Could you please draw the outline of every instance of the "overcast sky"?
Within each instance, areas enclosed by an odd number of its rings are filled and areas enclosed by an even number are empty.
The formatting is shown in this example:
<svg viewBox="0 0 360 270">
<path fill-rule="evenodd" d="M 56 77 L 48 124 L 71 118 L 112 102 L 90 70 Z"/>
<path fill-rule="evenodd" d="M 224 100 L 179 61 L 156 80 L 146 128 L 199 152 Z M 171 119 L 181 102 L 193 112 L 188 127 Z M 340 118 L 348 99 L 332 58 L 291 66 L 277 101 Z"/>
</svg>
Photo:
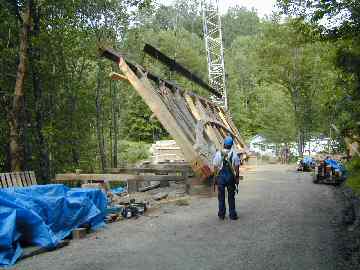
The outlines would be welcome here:
<svg viewBox="0 0 360 270">
<path fill-rule="evenodd" d="M 219 0 L 219 4 L 221 12 L 223 13 L 229 8 L 227 7 L 239 5 L 240 6 L 244 6 L 250 9 L 255 8 L 258 12 L 259 16 L 262 17 L 265 15 L 269 15 L 271 14 L 273 9 L 276 2 L 276 0 Z M 159 4 L 160 3 L 166 4 L 165 5 L 174 3 L 177 0 L 158 0 Z"/>
</svg>

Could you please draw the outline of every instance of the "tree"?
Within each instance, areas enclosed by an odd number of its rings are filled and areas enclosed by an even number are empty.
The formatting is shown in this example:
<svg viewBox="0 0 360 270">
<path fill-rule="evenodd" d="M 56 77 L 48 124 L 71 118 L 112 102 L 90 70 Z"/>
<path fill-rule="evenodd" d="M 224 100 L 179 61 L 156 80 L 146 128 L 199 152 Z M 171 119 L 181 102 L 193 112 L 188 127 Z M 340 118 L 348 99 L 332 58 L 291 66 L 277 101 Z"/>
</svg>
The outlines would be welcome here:
<svg viewBox="0 0 360 270">
<path fill-rule="evenodd" d="M 350 130 L 356 134 L 360 134 L 360 126 L 357 119 L 360 119 L 360 115 L 357 109 L 360 104 L 360 49 L 359 45 L 360 35 L 360 5 L 359 1 L 348 0 L 340 1 L 328 1 L 310 0 L 306 1 L 292 0 L 278 0 L 278 4 L 287 15 L 303 18 L 312 24 L 312 32 L 306 31 L 305 33 L 318 40 L 335 43 L 337 47 L 337 53 L 333 57 L 335 65 L 343 71 L 340 77 L 339 75 L 338 83 L 345 90 L 341 93 L 337 93 L 336 98 L 331 98 L 333 104 L 339 112 L 333 120 L 343 131 Z M 328 20 L 328 24 L 323 22 Z M 316 37 L 312 34 L 316 32 Z"/>
<path fill-rule="evenodd" d="M 255 10 L 249 10 L 244 7 L 236 6 L 234 7 L 230 7 L 226 13 L 222 16 L 221 21 L 222 19 L 223 37 L 225 49 L 226 48 L 230 47 L 235 39 L 239 37 L 252 36 L 256 35 L 260 29 L 260 20 Z"/>
<path fill-rule="evenodd" d="M 35 170 L 39 178 L 47 180 L 56 172 L 71 171 L 79 168 L 89 171 L 103 170 L 107 166 L 117 166 L 117 156 L 128 159 L 127 149 L 135 149 L 138 141 L 150 142 L 156 139 L 167 138 L 168 134 L 154 117 L 146 105 L 130 86 L 124 82 L 109 82 L 108 73 L 117 68 L 99 58 L 97 48 L 99 44 L 113 47 L 152 72 L 177 84 L 181 87 L 207 97 L 209 93 L 141 52 L 145 43 L 151 44 L 205 80 L 207 76 L 206 54 L 202 37 L 202 19 L 199 1 L 182 0 L 169 7 L 156 7 L 146 0 L 141 1 L 97 0 L 90 3 L 76 0 L 72 1 L 34 0 L 12 1 L 0 2 L 0 15 L 3 19 L 0 23 L 0 104 L 8 109 L 0 111 L 0 164 L 1 170 L 11 170 L 11 152 L 21 152 L 20 158 L 21 168 Z M 334 122 L 342 129 L 355 126 L 357 122 L 350 120 L 358 115 L 357 109 L 358 73 L 356 57 L 359 45 L 349 36 L 347 40 L 337 41 L 337 46 L 345 49 L 337 52 L 329 39 L 305 20 L 293 20 L 280 23 L 276 17 L 261 21 L 253 10 L 236 7 L 222 15 L 226 50 L 225 59 L 231 115 L 246 138 L 259 134 L 276 143 L 293 141 L 301 132 L 303 142 L 313 136 L 327 132 L 330 123 Z M 19 18 L 25 14 L 27 3 L 31 3 L 29 29 Z M 17 89 L 21 88 L 20 95 L 13 95 L 17 73 L 19 73 Z M 342 69 L 341 73 L 330 62 L 335 60 Z M 144 143 L 139 149 L 147 147 Z"/>
<path fill-rule="evenodd" d="M 14 94 L 13 98 L 11 112 L 10 110 L 8 121 L 10 130 L 9 139 L 9 150 L 11 169 L 13 171 L 21 171 L 25 166 L 24 134 L 26 121 L 25 114 L 25 101 L 24 99 L 25 91 L 24 87 L 25 77 L 27 70 L 27 64 L 29 41 L 29 35 L 31 20 L 31 15 L 32 1 L 28 0 L 23 3 L 25 6 L 21 8 L 16 1 L 11 2 L 16 10 L 17 15 L 20 22 L 21 28 L 19 32 L 19 63 L 17 69 Z"/>
<path fill-rule="evenodd" d="M 33 92 L 35 107 L 35 115 L 34 119 L 35 125 L 34 132 L 36 144 L 37 145 L 36 149 L 38 153 L 39 161 L 39 169 L 38 178 L 46 180 L 50 180 L 50 164 L 48 146 L 45 140 L 43 129 L 44 122 L 43 89 L 41 75 L 41 49 L 39 46 L 39 40 L 41 32 L 41 27 L 40 23 L 42 8 L 37 1 L 33 1 L 32 13 L 33 23 L 33 29 L 31 34 L 30 51 L 30 67 L 32 79 L 33 87 Z"/>
<path fill-rule="evenodd" d="M 248 137 L 261 133 L 268 140 L 276 143 L 298 141 L 298 153 L 302 155 L 306 141 L 313 137 L 326 132 L 330 124 L 323 106 L 332 90 L 336 89 L 337 72 L 332 63 L 332 57 L 335 52 L 334 46 L 329 43 L 312 42 L 307 36 L 297 33 L 299 21 L 290 21 L 280 24 L 275 16 L 271 20 L 262 22 L 257 33 L 245 36 L 238 36 L 233 42 L 226 61 L 229 74 L 229 90 L 231 111 L 237 123 Z M 285 92 L 279 95 L 279 90 Z"/>
<path fill-rule="evenodd" d="M 299 0 L 277 0 L 278 5 L 287 15 L 299 17 L 308 19 L 314 26 L 319 27 L 319 31 L 323 34 L 333 38 L 342 38 L 346 37 L 359 39 L 360 19 L 360 2 L 352 0 L 334 1 L 310 0 L 305 1 Z M 323 23 L 325 18 L 328 23 Z"/>
<path fill-rule="evenodd" d="M 95 92 L 88 89 L 95 89 L 96 81 L 97 42 L 101 39 L 117 46 L 132 19 L 132 13 L 136 13 L 140 9 L 147 9 L 151 1 L 111 1 L 97 0 L 90 4 L 82 1 L 48 1 L 12 1 L 0 2 L 0 13 L 3 19 L 0 24 L 0 81 L 1 85 L 0 94 L 1 105 L 8 109 L 1 112 L 0 125 L 2 130 L 0 138 L 1 145 L 0 164 L 2 171 L 11 170 L 10 158 L 14 161 L 12 167 L 35 170 L 39 179 L 45 181 L 56 172 L 78 168 L 96 169 L 99 165 L 96 160 L 97 153 L 95 124 L 96 120 Z M 104 124 L 107 128 L 112 124 L 107 117 L 111 112 L 110 92 L 104 96 Z M 110 84 L 105 70 L 101 79 L 106 87 Z M 19 74 L 16 86 L 16 91 L 12 91 L 16 80 L 15 73 Z M 130 13 L 129 6 L 137 6 L 138 10 L 132 8 Z M 26 14 L 32 17 L 27 20 Z M 31 22 L 32 28 L 27 27 Z M 30 2 L 31 8 L 27 8 Z M 104 141 L 108 143 L 106 136 Z"/>
</svg>

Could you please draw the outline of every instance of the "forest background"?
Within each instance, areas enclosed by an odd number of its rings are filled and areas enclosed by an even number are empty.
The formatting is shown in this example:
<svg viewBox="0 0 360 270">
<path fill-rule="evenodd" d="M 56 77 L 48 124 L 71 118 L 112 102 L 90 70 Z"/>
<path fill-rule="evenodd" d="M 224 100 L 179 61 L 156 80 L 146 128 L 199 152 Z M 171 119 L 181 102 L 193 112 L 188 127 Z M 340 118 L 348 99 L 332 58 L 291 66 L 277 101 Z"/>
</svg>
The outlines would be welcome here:
<svg viewBox="0 0 360 270">
<path fill-rule="evenodd" d="M 98 171 L 147 158 L 149 145 L 155 140 L 170 138 L 133 89 L 124 82 L 114 82 L 109 79 L 109 73 L 118 68 L 98 56 L 98 45 L 108 45 L 123 53 L 130 59 L 189 90 L 207 96 L 205 92 L 144 54 L 142 50 L 145 43 L 151 44 L 203 78 L 207 78 L 206 52 L 203 39 L 200 1 L 194 0 L 181 0 L 170 6 L 165 6 L 150 0 L 95 0 L 91 1 L 73 0 L 7 0 L 0 3 L 0 171 L 23 170 L 35 170 L 38 178 L 45 182 L 56 173 L 81 169 L 88 172 Z M 222 16 L 223 37 L 230 111 L 239 130 L 247 140 L 258 134 L 279 146 L 296 141 L 299 155 L 303 154 L 306 142 L 313 138 L 330 137 L 335 141 L 334 150 L 343 150 L 345 136 L 358 140 L 360 127 L 360 42 L 360 4 L 355 0 L 332 1 L 314 1 L 278 0 L 278 13 L 260 19 L 256 11 L 237 6 L 229 8 Z"/>
</svg>

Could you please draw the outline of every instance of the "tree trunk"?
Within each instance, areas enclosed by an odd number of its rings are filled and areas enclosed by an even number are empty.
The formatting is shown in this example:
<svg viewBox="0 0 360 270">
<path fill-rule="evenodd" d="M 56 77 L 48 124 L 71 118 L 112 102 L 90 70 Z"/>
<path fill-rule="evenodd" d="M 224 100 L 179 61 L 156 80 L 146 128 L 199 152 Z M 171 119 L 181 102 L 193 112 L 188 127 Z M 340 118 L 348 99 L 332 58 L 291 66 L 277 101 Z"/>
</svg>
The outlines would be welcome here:
<svg viewBox="0 0 360 270">
<path fill-rule="evenodd" d="M 44 137 L 42 129 L 44 120 L 43 103 L 43 91 L 41 83 L 40 74 L 40 48 L 32 42 L 31 46 L 31 50 L 30 61 L 32 69 L 32 78 L 34 91 L 35 111 L 35 132 L 36 148 L 39 153 L 39 168 L 37 174 L 42 181 L 46 181 L 50 179 L 50 165 L 48 147 Z M 36 39 L 40 33 L 40 8 L 35 6 L 33 9 L 34 13 L 32 14 L 34 26 L 33 27 L 33 35 Z"/>
<path fill-rule="evenodd" d="M 299 131 L 298 142 L 298 152 L 300 157 L 303 157 L 304 149 L 304 135 L 303 131 Z"/>
<path fill-rule="evenodd" d="M 101 167 L 102 171 L 105 171 L 106 165 L 106 158 L 105 147 L 104 136 L 103 131 L 101 114 L 102 114 L 101 92 L 102 88 L 101 78 L 102 72 L 102 67 L 100 63 L 98 63 L 97 85 L 96 88 L 96 128 L 98 141 L 100 158 L 101 160 Z"/>
<path fill-rule="evenodd" d="M 9 149 L 11 168 L 12 171 L 20 171 L 24 169 L 25 156 L 24 143 L 24 134 L 26 118 L 25 117 L 24 85 L 24 80 L 26 72 L 26 67 L 28 44 L 28 38 L 31 18 L 30 9 L 31 4 L 29 0 L 25 3 L 25 10 L 21 12 L 22 25 L 19 36 L 20 41 L 19 56 L 19 61 L 16 78 L 12 108 L 9 119 L 10 136 L 9 145 Z"/>
<path fill-rule="evenodd" d="M 109 131 L 109 135 L 110 147 L 108 152 L 110 153 L 110 166 L 113 167 L 114 167 L 113 162 L 113 150 L 114 150 L 113 146 L 113 142 L 114 136 L 113 138 L 114 124 L 114 118 L 113 109 L 114 111 L 113 103 L 114 105 L 113 97 L 114 99 L 112 85 L 113 82 L 110 79 L 109 84 L 109 93 L 111 101 L 110 115 L 109 119 L 110 119 Z"/>
<path fill-rule="evenodd" d="M 74 80 L 73 74 L 74 70 L 69 70 L 65 55 L 63 46 L 62 45 L 60 51 L 59 56 L 62 62 L 62 73 L 64 85 L 64 89 L 66 90 L 66 97 L 67 111 L 65 112 L 68 122 L 66 127 L 68 128 L 68 139 L 70 146 L 71 161 L 74 166 L 78 168 L 80 165 L 80 156 L 78 135 L 76 131 L 75 121 L 76 123 L 75 115 L 77 108 L 78 100 L 77 89 L 71 87 L 71 81 Z"/>
<path fill-rule="evenodd" d="M 75 93 L 70 92 L 68 98 L 68 102 L 70 110 L 69 111 L 69 125 L 71 132 L 71 139 L 70 141 L 71 145 L 71 149 L 72 163 L 77 167 L 81 166 L 80 165 L 80 152 L 79 141 L 76 133 L 76 129 L 75 122 L 76 120 L 74 115 L 76 111 L 77 103 L 77 96 L 73 94 Z M 67 88 L 70 89 L 70 87 Z"/>
<path fill-rule="evenodd" d="M 118 106 L 117 97 L 117 93 L 115 93 L 114 112 L 113 111 L 114 125 L 113 123 L 114 129 L 114 133 L 113 156 L 113 165 L 115 169 L 118 165 L 118 137 L 119 133 L 118 126 Z"/>
<path fill-rule="evenodd" d="M 113 133 L 113 146 L 112 163 L 112 167 L 116 168 L 118 165 L 118 155 L 117 157 L 118 149 L 118 137 L 119 133 L 118 126 L 118 105 L 119 107 L 118 100 L 118 94 L 116 84 L 116 82 L 111 82 L 112 94 L 112 121 Z"/>
</svg>

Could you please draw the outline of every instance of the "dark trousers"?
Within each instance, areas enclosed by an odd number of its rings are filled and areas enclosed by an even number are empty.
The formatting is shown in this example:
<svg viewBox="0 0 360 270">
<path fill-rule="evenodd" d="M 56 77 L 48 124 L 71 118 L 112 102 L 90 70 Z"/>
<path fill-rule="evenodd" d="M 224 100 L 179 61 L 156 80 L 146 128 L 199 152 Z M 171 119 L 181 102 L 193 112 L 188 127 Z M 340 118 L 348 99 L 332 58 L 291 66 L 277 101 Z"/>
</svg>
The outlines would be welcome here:
<svg viewBox="0 0 360 270">
<path fill-rule="evenodd" d="M 236 218 L 237 216 L 236 210 L 235 207 L 235 185 L 233 184 L 219 184 L 218 187 L 218 195 L 219 207 L 218 216 L 221 217 L 225 217 L 226 212 L 225 195 L 225 190 L 227 187 L 228 195 L 228 200 L 229 214 L 230 218 Z"/>
</svg>

